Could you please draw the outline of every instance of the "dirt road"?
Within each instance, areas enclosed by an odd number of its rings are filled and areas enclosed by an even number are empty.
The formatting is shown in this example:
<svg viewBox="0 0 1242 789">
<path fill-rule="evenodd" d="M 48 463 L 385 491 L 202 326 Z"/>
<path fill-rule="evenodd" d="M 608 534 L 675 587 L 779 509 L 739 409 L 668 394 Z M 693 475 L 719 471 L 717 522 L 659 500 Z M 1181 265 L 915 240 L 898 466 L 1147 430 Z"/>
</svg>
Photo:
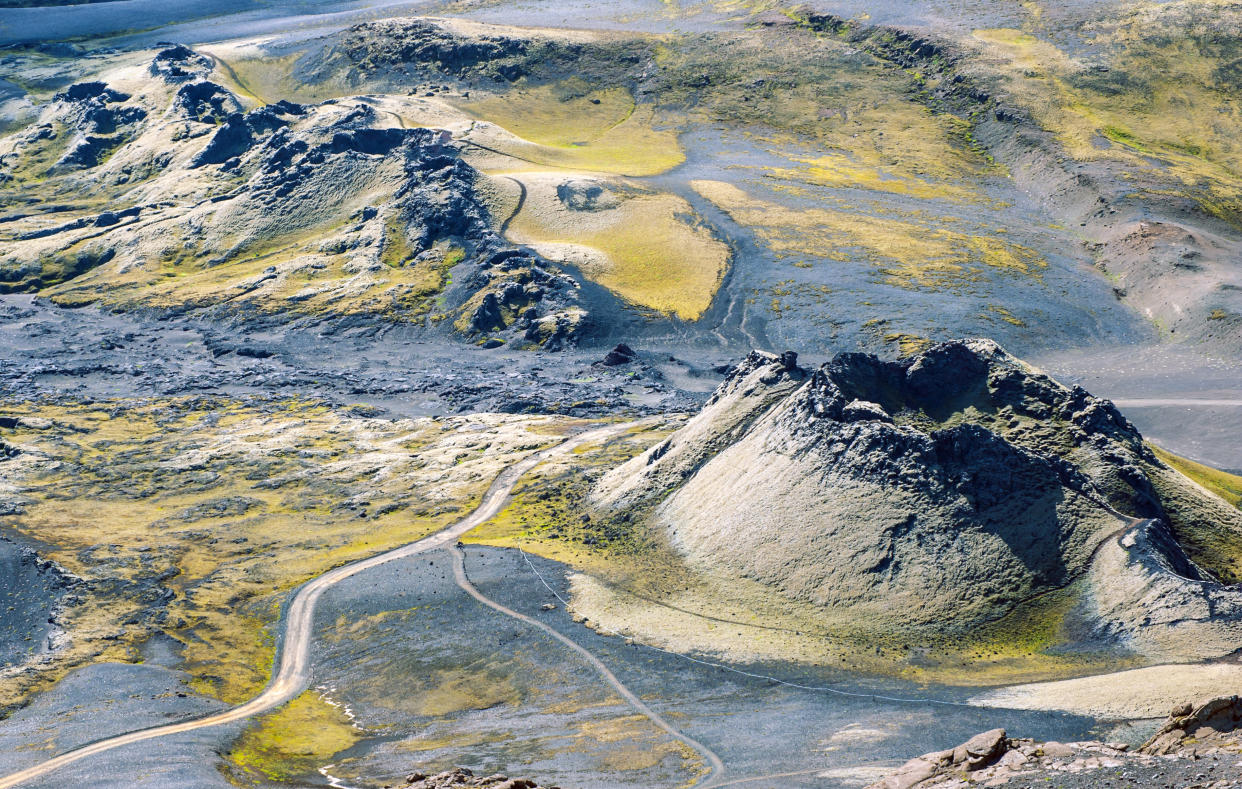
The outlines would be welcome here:
<svg viewBox="0 0 1242 789">
<path fill-rule="evenodd" d="M 201 718 L 139 730 L 103 739 L 74 749 L 39 764 L 0 778 L 0 789 L 8 789 L 47 775 L 68 764 L 120 747 L 148 740 L 238 721 L 266 712 L 292 699 L 307 687 L 310 678 L 309 653 L 316 604 L 323 593 L 341 581 L 386 563 L 452 545 L 460 537 L 500 512 L 517 482 L 524 474 L 551 457 L 571 451 L 578 446 L 607 438 L 630 429 L 640 422 L 630 422 L 605 427 L 579 434 L 558 445 L 533 454 L 508 467 L 496 477 L 476 509 L 464 519 L 441 531 L 420 540 L 378 555 L 330 570 L 304 585 L 294 596 L 285 619 L 279 668 L 263 692 L 246 703 L 223 712 Z"/>
</svg>

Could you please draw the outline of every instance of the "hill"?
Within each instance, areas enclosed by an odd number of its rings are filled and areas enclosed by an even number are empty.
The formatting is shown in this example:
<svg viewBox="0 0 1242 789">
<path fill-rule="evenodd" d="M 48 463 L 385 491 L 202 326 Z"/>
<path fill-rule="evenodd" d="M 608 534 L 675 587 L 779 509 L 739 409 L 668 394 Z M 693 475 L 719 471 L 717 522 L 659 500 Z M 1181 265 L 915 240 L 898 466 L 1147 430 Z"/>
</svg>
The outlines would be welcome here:
<svg viewBox="0 0 1242 789">
<path fill-rule="evenodd" d="M 1232 652 L 1242 596 L 1235 587 L 1242 550 L 1242 513 L 1161 462 L 1115 406 L 1076 387 L 1068 389 L 984 339 L 939 344 L 901 361 L 883 361 L 867 354 L 843 353 L 814 372 L 798 367 L 794 356 L 753 353 L 732 372 L 700 414 L 670 438 L 605 476 L 593 494 L 600 509 L 646 511 L 653 525 L 695 568 L 759 581 L 777 594 L 819 606 L 834 617 L 868 629 L 960 632 L 1041 602 L 1048 593 L 1073 586 L 1076 604 L 1066 617 L 1072 642 L 1118 646 L 1154 657 L 1213 656 Z"/>
</svg>

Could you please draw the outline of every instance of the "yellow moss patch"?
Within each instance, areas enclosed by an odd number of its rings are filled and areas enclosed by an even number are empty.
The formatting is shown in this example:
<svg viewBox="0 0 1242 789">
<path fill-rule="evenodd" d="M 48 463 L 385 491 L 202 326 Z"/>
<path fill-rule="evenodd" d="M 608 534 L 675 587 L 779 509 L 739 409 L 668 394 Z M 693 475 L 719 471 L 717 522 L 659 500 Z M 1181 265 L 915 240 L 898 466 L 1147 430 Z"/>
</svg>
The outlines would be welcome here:
<svg viewBox="0 0 1242 789">
<path fill-rule="evenodd" d="M 51 134 L 23 147 L 10 174 L 13 180 L 12 186 L 37 185 L 45 179 L 48 171 L 68 149 L 69 144 L 73 139 L 73 132 L 61 122 L 52 122 L 51 127 Z"/>
<path fill-rule="evenodd" d="M 374 614 L 364 616 L 352 615 L 348 618 L 343 614 L 339 615 L 331 628 L 323 636 L 324 640 L 331 643 L 339 643 L 347 640 L 358 640 L 361 635 L 374 632 L 380 627 L 384 627 L 389 620 L 399 617 L 406 616 L 418 610 L 417 607 L 401 610 L 382 611 Z"/>
<path fill-rule="evenodd" d="M 586 501 L 593 479 L 607 469 L 623 463 L 669 435 L 684 423 L 684 416 L 674 416 L 662 425 L 640 426 L 568 456 L 543 463 L 516 484 L 510 502 L 499 514 L 464 535 L 463 541 L 512 547 L 531 539 L 544 542 L 543 551 L 563 549 L 565 557 L 581 557 L 583 523 L 576 517 Z M 559 541 L 541 533 L 553 525 L 566 539 Z M 578 528 L 571 526 L 576 520 Z"/>
<path fill-rule="evenodd" d="M 769 173 L 775 178 L 837 188 L 846 187 L 886 192 L 931 200 L 953 200 L 962 201 L 978 199 L 974 191 L 953 182 L 935 182 L 909 174 L 902 176 L 893 174 L 881 167 L 860 164 L 845 153 L 809 158 L 797 158 L 793 160 L 802 166 L 791 168 L 770 168 Z"/>
<path fill-rule="evenodd" d="M 209 265 L 194 249 L 168 246 L 163 255 L 122 271 L 106 264 L 43 292 L 55 302 L 68 306 L 95 302 L 122 307 L 192 308 L 226 304 L 266 314 L 382 315 L 397 321 L 422 321 L 434 305 L 432 299 L 451 282 L 449 270 L 463 259 L 464 251 L 441 243 L 428 257 L 412 263 L 412 250 L 401 229 L 400 220 L 394 217 L 387 222 L 384 243 L 374 259 L 383 267 L 360 267 L 346 255 L 321 251 L 320 242 L 337 228 L 331 225 L 282 237 L 233 256 L 226 262 Z"/>
<path fill-rule="evenodd" d="M 988 305 L 987 312 L 1005 322 L 1018 327 L 1025 327 L 1027 324 L 1019 318 L 1015 316 L 1007 309 L 998 305 Z M 986 313 L 984 317 L 990 317 Z"/>
<path fill-rule="evenodd" d="M 713 654 L 736 663 L 778 661 L 954 685 L 975 686 L 1076 676 L 1142 662 L 1112 654 L 1059 653 L 1051 649 L 1064 643 L 1062 621 L 1080 598 L 1073 589 L 1052 593 L 994 623 L 981 625 L 967 635 L 930 632 L 878 632 L 845 611 L 835 611 L 787 599 L 770 587 L 742 579 L 715 578 L 692 569 L 670 552 L 659 549 L 636 553 L 575 556 L 558 546 L 549 556 L 582 569 L 570 576 L 573 610 L 586 619 L 588 626 L 606 633 L 617 631 L 645 643 L 681 653 Z M 550 541 L 533 539 L 522 543 L 527 551 L 544 556 Z"/>
<path fill-rule="evenodd" d="M 305 103 L 318 103 L 328 99 L 361 93 L 358 85 L 349 85 L 339 74 L 319 82 L 308 82 L 292 77 L 300 52 L 278 57 L 264 56 L 258 48 L 245 44 L 234 46 L 220 44 L 199 49 L 214 56 L 216 67 L 214 76 L 233 91 L 256 105 L 264 105 L 283 100 Z"/>
<path fill-rule="evenodd" d="M 1242 108 L 1235 99 L 1238 87 L 1233 40 L 1219 29 L 1203 27 L 1204 19 L 1219 19 L 1224 30 L 1242 17 L 1242 5 L 1235 2 L 1218 3 L 1195 0 L 1165 5 L 1139 5 L 1117 20 L 1106 23 L 1093 43 L 1109 67 L 1099 70 L 1074 60 L 1047 41 L 1014 30 L 979 30 L 974 37 L 984 44 L 988 65 L 1004 75 L 1008 88 L 1044 128 L 1055 133 L 1070 154 L 1082 160 L 1112 158 L 1155 177 L 1180 182 L 1180 191 L 1199 202 L 1204 211 L 1236 224 L 1242 221 L 1242 171 L 1237 164 L 1242 154 Z"/>
<path fill-rule="evenodd" d="M 608 772 L 648 770 L 671 758 L 681 762 L 679 766 L 697 776 L 707 771 L 698 754 L 690 747 L 659 732 L 654 731 L 649 721 L 642 715 L 629 715 L 600 721 L 588 721 L 578 725 L 576 750 L 596 751 L 601 743 L 609 746 L 602 756 L 602 765 Z"/>
<path fill-rule="evenodd" d="M 890 333 L 884 335 L 884 342 L 897 345 L 900 356 L 905 357 L 912 356 L 928 348 L 933 343 L 930 339 L 920 336 L 907 333 Z"/>
<path fill-rule="evenodd" d="M 563 148 L 583 146 L 606 135 L 609 130 L 626 121 L 635 110 L 635 101 L 623 87 L 592 91 L 582 80 L 573 79 L 559 84 L 519 90 L 511 94 L 463 101 L 460 105 L 475 116 L 496 123 L 517 135 L 537 144 Z"/>
<path fill-rule="evenodd" d="M 240 737 L 225 757 L 229 762 L 249 774 L 277 781 L 289 780 L 314 771 L 339 753 L 353 746 L 362 737 L 339 707 L 331 704 L 315 693 L 307 691 L 277 710 L 262 717 Z"/>
<path fill-rule="evenodd" d="M 779 255 L 818 255 L 841 261 L 862 258 L 873 263 L 887 282 L 901 287 L 937 289 L 950 288 L 979 280 L 987 269 L 1036 278 L 1048 263 L 1031 249 L 999 238 L 966 233 L 941 224 L 923 223 L 821 208 L 798 210 L 758 199 L 725 182 L 697 180 L 690 185 L 741 224 L 752 228 Z"/>
<path fill-rule="evenodd" d="M 543 166 L 634 176 L 655 175 L 666 171 L 685 161 L 674 130 L 656 130 L 653 108 L 636 104 L 628 90 L 621 88 L 591 90 L 578 79 L 552 85 L 518 89 L 501 95 L 456 100 L 449 102 L 472 117 L 500 126 L 511 135 L 487 135 L 485 129 L 471 135 L 515 159 Z"/>
<path fill-rule="evenodd" d="M 685 320 L 696 320 L 708 309 L 725 274 L 730 258 L 729 246 L 715 238 L 687 202 L 675 195 L 647 190 L 629 182 L 578 176 L 525 173 L 509 176 L 521 183 L 527 194 L 521 210 L 512 219 L 507 230 L 511 240 L 530 245 L 550 259 L 575 264 L 584 275 L 634 304 L 675 315 Z M 557 195 L 568 183 L 589 184 L 604 191 L 608 207 L 591 210 L 572 210 Z"/>
<path fill-rule="evenodd" d="M 1147 444 L 1158 458 L 1179 472 L 1236 507 L 1242 508 L 1242 477 L 1181 457 L 1152 444 Z"/>
<path fill-rule="evenodd" d="M 497 654 L 464 659 L 460 656 L 444 661 L 420 661 L 412 666 L 397 655 L 393 661 L 377 665 L 354 689 L 367 703 L 424 718 L 450 718 L 458 713 L 487 709 L 501 705 L 516 705 L 523 702 L 523 692 L 514 681 L 513 654 Z M 339 618 L 327 635 L 328 640 L 338 643 L 342 641 L 364 642 L 381 629 L 417 627 L 417 608 L 398 611 L 388 611 L 359 619 Z"/>
<path fill-rule="evenodd" d="M 433 733 L 424 733 L 413 739 L 401 740 L 393 746 L 403 752 L 421 753 L 449 748 L 454 753 L 461 753 L 479 745 L 492 745 L 514 739 L 514 734 L 507 732 L 501 735 L 494 732 L 471 731 L 449 728 L 441 734 Z"/>
<path fill-rule="evenodd" d="M 472 667 L 443 669 L 430 672 L 426 676 L 412 679 L 406 692 L 401 698 L 391 699 L 385 705 L 426 717 L 441 717 L 471 710 L 482 710 L 504 704 L 517 704 L 520 700 L 520 695 L 508 676 L 501 672 L 477 671 Z"/>
<path fill-rule="evenodd" d="M 183 665 L 196 689 L 236 704 L 252 695 L 268 680 L 273 654 L 271 630 L 288 590 L 331 567 L 409 542 L 456 521 L 474 505 L 500 469 L 529 452 L 559 440 L 549 418 L 482 415 L 445 420 L 379 420 L 349 416 L 306 401 L 212 401 L 194 400 L 124 401 L 77 406 L 12 405 L 7 414 L 51 421 L 51 428 L 22 427 L 6 433 L 6 440 L 23 447 L 25 469 L 16 491 L 30 503 L 11 523 L 16 531 L 47 546 L 46 555 L 105 589 L 69 611 L 72 645 L 41 671 L 0 681 L 0 704 L 14 703 L 31 689 L 88 660 L 138 660 L 137 645 L 158 632 L 181 642 Z M 142 583 L 172 596 L 155 607 L 165 615 L 149 626 L 151 599 Z"/>
<path fill-rule="evenodd" d="M 1144 660 L 1137 655 L 1097 654 L 1068 654 L 1050 651 L 1067 642 L 1064 622 L 1082 602 L 1086 585 L 1074 583 L 1042 595 L 996 621 L 981 625 L 957 646 L 958 654 L 932 673 L 961 676 L 956 684 L 973 685 L 1000 684 L 1028 681 L 1036 675 L 1049 679 L 1124 669 L 1143 665 Z"/>
<path fill-rule="evenodd" d="M 969 125 L 950 115 L 933 113 L 916 98 L 919 91 L 929 87 L 921 74 L 896 71 L 879 62 L 861 57 L 847 42 L 801 30 L 782 29 L 778 32 L 757 30 L 733 33 L 726 37 L 687 37 L 656 47 L 656 62 L 661 67 L 662 87 L 656 99 L 669 114 L 700 123 L 721 123 L 737 128 L 750 128 L 756 136 L 773 144 L 778 155 L 784 155 L 791 143 L 804 148 L 808 140 L 826 154 L 804 159 L 789 177 L 832 186 L 852 186 L 921 196 L 973 200 L 979 193 L 968 184 L 979 177 L 1000 172 L 970 136 Z"/>
</svg>

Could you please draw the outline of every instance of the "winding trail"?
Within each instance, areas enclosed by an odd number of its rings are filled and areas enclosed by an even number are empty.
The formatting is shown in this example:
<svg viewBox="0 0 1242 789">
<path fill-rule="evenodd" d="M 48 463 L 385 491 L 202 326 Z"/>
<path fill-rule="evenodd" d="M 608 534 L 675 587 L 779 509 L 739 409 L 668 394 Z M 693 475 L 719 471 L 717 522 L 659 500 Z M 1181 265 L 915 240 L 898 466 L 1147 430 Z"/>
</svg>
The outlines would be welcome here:
<svg viewBox="0 0 1242 789">
<path fill-rule="evenodd" d="M 525 205 L 528 195 L 528 191 L 526 185 L 518 179 L 510 176 L 502 176 L 517 185 L 519 192 L 519 198 L 517 203 L 510 215 L 503 221 L 498 231 L 501 236 L 507 238 L 508 230 L 511 224 L 521 212 Z"/>
<path fill-rule="evenodd" d="M 0 789 L 8 789 L 50 774 L 62 767 L 107 751 L 153 739 L 241 721 L 270 710 L 292 699 L 308 686 L 310 677 L 309 652 L 316 604 L 324 592 L 340 582 L 373 568 L 431 550 L 453 545 L 457 539 L 499 513 L 519 479 L 540 463 L 585 444 L 611 437 L 652 420 L 640 420 L 608 426 L 576 435 L 557 445 L 532 454 L 506 468 L 495 478 L 475 510 L 457 523 L 420 540 L 372 557 L 344 565 L 324 573 L 301 587 L 292 600 L 285 619 L 279 667 L 268 686 L 258 696 L 239 706 L 214 714 L 173 724 L 156 726 L 102 739 L 76 748 L 36 765 L 0 778 Z M 676 731 L 620 683 L 594 655 L 563 636 L 555 634 L 556 638 L 576 650 L 595 666 L 624 697 L 658 726 L 697 750 L 719 769 L 719 759 L 707 749 Z M 470 592 L 482 602 L 510 615 L 541 627 L 540 623 L 492 603 L 476 591 Z"/>
<path fill-rule="evenodd" d="M 483 595 L 469 580 L 465 571 L 463 551 L 454 546 L 449 549 L 453 556 L 454 574 L 457 585 L 482 604 L 540 630 L 575 651 L 601 675 L 606 682 L 636 710 L 669 735 L 697 752 L 710 767 L 711 771 L 705 778 L 704 786 L 715 786 L 724 774 L 724 766 L 719 756 L 701 743 L 681 733 L 625 686 L 597 656 L 547 624 L 502 605 Z"/>
<path fill-rule="evenodd" d="M 737 785 L 773 777 L 810 774 L 818 770 L 722 781 L 725 767 L 718 755 L 705 745 L 679 731 L 625 686 L 597 655 L 541 621 L 518 612 L 488 598 L 473 585 L 466 574 L 463 552 L 456 547 L 456 540 L 501 512 L 519 478 L 541 463 L 585 444 L 611 437 L 658 418 L 615 424 L 578 434 L 557 445 L 532 454 L 500 471 L 474 511 L 453 525 L 407 545 L 327 571 L 301 587 L 290 603 L 284 625 L 279 667 L 268 686 L 256 697 L 237 707 L 203 717 L 129 732 L 83 745 L 41 763 L 0 778 L 0 789 L 11 789 L 93 755 L 153 739 L 236 722 L 264 713 L 294 698 L 310 684 L 309 654 L 316 603 L 324 592 L 343 581 L 377 566 L 445 547 L 452 554 L 456 584 L 483 605 L 537 629 L 571 649 L 595 669 L 626 702 L 665 733 L 698 753 L 711 772 L 694 783 L 707 787 Z M 936 703 L 965 706 L 969 704 L 928 699 L 908 699 L 842 691 L 838 688 L 805 686 L 681 655 L 687 659 L 793 687 L 882 700 Z M 1112 512 L 1125 523 L 1098 543 L 1087 562 L 1088 566 L 1103 545 L 1149 523 L 1146 519 L 1134 518 Z M 543 585 L 560 597 L 531 564 Z"/>
</svg>

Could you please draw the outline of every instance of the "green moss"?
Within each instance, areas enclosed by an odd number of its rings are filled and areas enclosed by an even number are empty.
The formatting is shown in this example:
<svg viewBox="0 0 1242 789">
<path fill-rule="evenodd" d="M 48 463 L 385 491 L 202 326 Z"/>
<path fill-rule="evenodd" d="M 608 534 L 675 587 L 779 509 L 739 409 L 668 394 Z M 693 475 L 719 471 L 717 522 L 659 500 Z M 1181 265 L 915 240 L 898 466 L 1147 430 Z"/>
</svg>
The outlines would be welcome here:
<svg viewBox="0 0 1242 789">
<path fill-rule="evenodd" d="M 504 656 L 498 655 L 463 663 L 459 660 L 447 661 L 440 665 L 421 664 L 416 676 L 376 676 L 356 689 L 374 704 L 422 718 L 442 718 L 470 711 L 486 710 L 503 705 L 517 705 L 522 699 L 522 692 L 514 682 Z M 393 684 L 401 686 L 401 693 L 393 693 Z"/>
<path fill-rule="evenodd" d="M 416 258 L 416 251 L 409 242 L 403 220 L 395 214 L 385 222 L 385 234 L 381 262 L 390 269 L 399 270 L 392 274 L 393 292 L 395 309 L 388 311 L 389 317 L 400 320 L 423 319 L 436 304 L 434 297 L 442 293 L 451 283 L 451 269 L 465 258 L 465 250 L 459 247 L 442 244 Z"/>
<path fill-rule="evenodd" d="M 1199 484 L 1237 507 L 1242 507 L 1242 477 L 1204 465 L 1173 454 L 1154 445 L 1149 445 L 1156 456 Z"/>
<path fill-rule="evenodd" d="M 1242 508 L 1242 477 L 1178 456 L 1154 445 L 1149 445 L 1154 453 L 1164 462 L 1205 488 L 1219 496 L 1233 506 Z"/>
<path fill-rule="evenodd" d="M 806 164 L 804 176 L 812 181 L 933 197 L 976 199 L 975 191 L 960 183 L 995 170 L 974 138 L 968 121 L 931 110 L 918 96 L 928 83 L 927 75 L 895 70 L 883 62 L 860 53 L 851 43 L 807 30 L 782 30 L 779 36 L 759 30 L 743 34 L 688 36 L 663 43 L 655 52 L 660 71 L 656 102 L 671 115 L 681 114 L 693 120 L 753 129 L 782 147 L 790 136 L 813 141 L 826 155 Z"/>
<path fill-rule="evenodd" d="M 1205 213 L 1242 230 L 1242 195 L 1230 197 L 1226 196 L 1211 196 L 1203 194 L 1197 194 L 1193 196 L 1197 204 Z"/>
<path fill-rule="evenodd" d="M 555 192 L 545 181 L 531 180 L 523 209 L 509 223 L 509 238 L 520 243 L 554 245 L 546 253 L 555 260 L 563 254 L 559 245 L 570 244 L 575 249 L 588 248 L 594 258 L 580 266 L 581 273 L 635 305 L 674 315 L 685 321 L 698 320 L 709 308 L 726 273 L 731 257 L 729 246 L 719 240 L 687 201 L 673 194 L 642 189 L 629 182 L 610 180 L 603 185 L 621 197 L 615 207 L 593 212 L 574 212 L 565 208 Z M 572 255 L 565 259 L 577 263 Z"/>
<path fill-rule="evenodd" d="M 1242 111 L 1236 103 L 1239 4 L 1196 0 L 1160 5 L 1142 4 L 1098 24 L 1092 59 L 1100 65 L 1085 69 L 1081 60 L 1067 55 L 1049 40 L 1012 30 L 979 30 L 974 36 L 989 45 L 1010 100 L 1025 106 L 1040 125 L 1056 134 L 1068 153 L 1081 160 L 1108 158 L 1120 161 L 1136 173 L 1170 187 L 1172 193 L 1197 202 L 1205 213 L 1242 227 L 1242 173 L 1237 166 L 1242 136 Z M 1110 148 L 1096 145 L 1100 136 L 1115 144 Z"/>
<path fill-rule="evenodd" d="M 619 464 L 643 448 L 653 436 L 640 443 L 614 442 L 604 447 L 584 450 L 575 454 L 576 465 L 556 473 L 527 477 L 515 488 L 510 505 L 494 518 L 468 534 L 465 541 L 493 544 L 512 544 L 520 541 L 557 542 L 573 550 L 589 549 L 602 555 L 613 552 L 634 553 L 648 547 L 644 531 L 635 527 L 638 519 L 626 514 L 611 517 L 587 513 L 581 504 L 588 499 L 594 481 L 609 467 Z"/>
<path fill-rule="evenodd" d="M 14 186 L 21 186 L 31 182 L 39 182 L 46 178 L 50 169 L 67 150 L 72 136 L 69 129 L 59 122 L 54 122 L 49 135 L 26 146 L 18 156 L 17 165 L 11 170 Z"/>
<path fill-rule="evenodd" d="M 925 350 L 932 344 L 932 340 L 921 336 L 907 333 L 888 333 L 883 338 L 886 343 L 897 345 L 899 356 L 904 357 L 912 356 Z"/>
<path fill-rule="evenodd" d="M 1105 125 L 1101 131 L 1105 137 L 1111 141 L 1131 147 L 1137 150 L 1142 150 L 1141 144 L 1138 138 L 1127 130 L 1117 126 L 1109 125 Z"/>
<path fill-rule="evenodd" d="M 236 741 L 224 758 L 235 769 L 234 782 L 243 785 L 255 785 L 258 778 L 274 781 L 288 781 L 315 773 L 318 767 L 330 761 L 334 755 L 351 748 L 362 736 L 338 706 L 330 704 L 315 693 L 307 691 L 275 711 L 260 718 Z"/>
<path fill-rule="evenodd" d="M 385 220 L 385 226 L 383 250 L 381 256 L 381 262 L 391 268 L 401 267 L 407 265 L 415 254 L 406 235 L 405 224 L 398 213 L 394 213 Z"/>
<path fill-rule="evenodd" d="M 1175 455 L 1153 445 L 1149 445 L 1158 458 L 1174 471 L 1152 469 L 1149 474 L 1169 516 L 1171 532 L 1190 559 L 1224 583 L 1231 584 L 1242 583 L 1242 519 L 1227 516 L 1224 507 L 1242 508 L 1242 477 L 1218 470 Z M 1220 497 L 1224 501 L 1217 510 L 1197 496 L 1188 495 L 1185 484 L 1168 478 L 1173 473 L 1180 474 Z"/>
<path fill-rule="evenodd" d="M 1027 324 L 1022 320 L 1014 315 L 1007 309 L 998 305 L 989 305 L 987 308 L 988 313 L 997 317 L 1006 323 L 1018 327 L 1025 327 Z"/>
<path fill-rule="evenodd" d="M 945 221 L 928 222 L 928 217 L 913 217 L 907 220 L 825 208 L 796 209 L 757 198 L 729 183 L 700 180 L 690 182 L 695 190 L 741 224 L 755 228 L 758 236 L 778 255 L 818 255 L 844 263 L 862 258 L 873 263 L 883 282 L 905 288 L 956 292 L 983 280 L 993 271 L 1014 276 L 1040 278 L 1048 263 L 1036 251 L 1003 238 L 951 229 Z"/>
<path fill-rule="evenodd" d="M 674 131 L 656 128 L 652 105 L 639 105 L 628 88 L 616 86 L 593 90 L 577 77 L 565 81 L 537 87 L 524 87 L 504 93 L 454 102 L 455 106 L 472 116 L 499 125 L 521 139 L 514 140 L 502 138 L 491 143 L 503 153 L 540 165 L 633 176 L 657 175 L 679 165 L 685 159 Z"/>
<path fill-rule="evenodd" d="M 343 227 L 343 221 L 327 221 L 311 229 L 296 229 L 232 246 L 228 255 L 212 258 L 224 244 L 207 248 L 171 237 L 145 261 L 118 271 L 113 268 L 91 272 L 109 253 L 96 242 L 49 257 L 40 277 L 7 285 L 28 290 L 44 288 L 53 302 L 71 307 L 98 301 L 118 309 L 226 307 L 251 313 L 329 316 L 352 315 L 378 315 L 397 322 L 423 322 L 436 305 L 436 300 L 452 282 L 451 269 L 464 259 L 465 250 L 444 240 L 427 250 L 415 250 L 405 234 L 403 221 L 395 214 L 385 222 L 385 234 L 379 257 L 384 266 L 374 271 L 350 267 L 346 256 L 321 249 L 322 239 Z M 274 278 L 267 274 L 269 266 L 277 272 Z"/>
<path fill-rule="evenodd" d="M 112 255 L 108 252 L 93 248 L 81 248 L 76 246 L 66 250 L 42 255 L 37 262 L 38 272 L 30 273 L 24 278 L 0 283 L 0 292 L 33 292 L 71 280 L 107 261 Z M 76 306 L 87 302 L 79 302 Z"/>
<path fill-rule="evenodd" d="M 306 400 L 188 398 L 163 400 L 121 400 L 79 405 L 9 404 L 6 414 L 51 419 L 56 430 L 24 428 L 6 432 L 5 438 L 54 461 L 35 464 L 19 483 L 26 510 L 9 524 L 16 532 L 47 546 L 47 555 L 81 576 L 100 582 L 85 602 L 71 610 L 73 645 L 43 670 L 0 684 L 0 707 L 19 703 L 24 694 L 86 660 L 135 661 L 139 644 L 158 632 L 181 643 L 182 666 L 196 689 L 234 704 L 249 698 L 268 681 L 274 653 L 272 629 L 288 590 L 330 567 L 402 544 L 454 521 L 484 490 L 509 449 L 517 453 L 553 440 L 516 426 L 454 438 L 451 447 L 441 443 L 451 426 L 433 422 L 377 422 Z M 152 577 L 172 595 L 155 605 L 142 595 Z M 465 459 L 455 465 L 446 462 L 445 453 L 460 450 Z"/>
</svg>

